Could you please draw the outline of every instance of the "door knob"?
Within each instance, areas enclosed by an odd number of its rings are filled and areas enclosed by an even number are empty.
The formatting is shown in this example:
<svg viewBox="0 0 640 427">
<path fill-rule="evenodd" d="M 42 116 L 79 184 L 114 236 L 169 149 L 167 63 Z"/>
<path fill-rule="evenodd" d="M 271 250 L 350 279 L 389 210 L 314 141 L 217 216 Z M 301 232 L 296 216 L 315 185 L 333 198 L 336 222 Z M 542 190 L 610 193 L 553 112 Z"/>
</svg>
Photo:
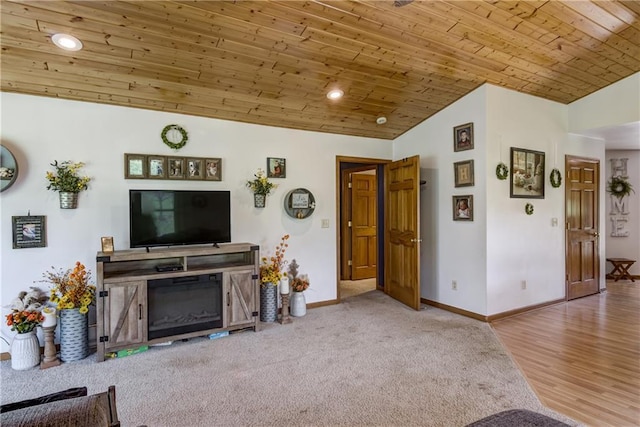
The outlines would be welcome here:
<svg viewBox="0 0 640 427">
<path fill-rule="evenodd" d="M 411 239 L 411 242 L 415 242 L 414 243 L 418 242 L 418 243 L 423 241 L 421 240 L 423 239 Z"/>
<path fill-rule="evenodd" d="M 588 232 L 588 234 L 596 237 L 599 237 L 599 232 Z"/>
</svg>

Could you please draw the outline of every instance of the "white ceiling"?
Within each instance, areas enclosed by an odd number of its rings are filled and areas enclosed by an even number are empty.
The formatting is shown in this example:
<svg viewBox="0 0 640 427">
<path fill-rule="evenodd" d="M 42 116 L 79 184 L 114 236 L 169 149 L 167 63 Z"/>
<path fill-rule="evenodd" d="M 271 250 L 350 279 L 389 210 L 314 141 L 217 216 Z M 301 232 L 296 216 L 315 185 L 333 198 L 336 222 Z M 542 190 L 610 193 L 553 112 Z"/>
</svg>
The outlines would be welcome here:
<svg viewBox="0 0 640 427">
<path fill-rule="evenodd" d="M 581 132 L 581 134 L 591 137 L 605 139 L 605 150 L 640 150 L 640 121 L 638 122 L 634 122 L 623 125 L 613 126 L 594 129 L 585 132 Z"/>
</svg>

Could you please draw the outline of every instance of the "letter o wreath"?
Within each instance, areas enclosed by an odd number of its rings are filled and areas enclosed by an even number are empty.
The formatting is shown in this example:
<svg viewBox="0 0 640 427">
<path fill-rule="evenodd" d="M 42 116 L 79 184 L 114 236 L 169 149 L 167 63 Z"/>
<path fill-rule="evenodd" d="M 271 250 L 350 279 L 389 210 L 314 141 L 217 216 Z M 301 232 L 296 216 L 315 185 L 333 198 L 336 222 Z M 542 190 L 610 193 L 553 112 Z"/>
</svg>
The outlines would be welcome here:
<svg viewBox="0 0 640 427">
<path fill-rule="evenodd" d="M 499 180 L 503 180 L 507 179 L 509 171 L 508 167 L 502 162 L 497 165 L 496 170 L 496 175 Z"/>
<path fill-rule="evenodd" d="M 527 203 L 525 206 L 525 213 L 528 215 L 532 215 L 534 211 L 534 207 L 531 203 Z"/>
<path fill-rule="evenodd" d="M 550 182 L 553 188 L 559 188 L 562 182 L 562 176 L 560 172 L 557 168 L 555 168 L 551 171 L 550 176 Z"/>
<path fill-rule="evenodd" d="M 163 129 L 161 133 L 161 137 L 164 143 L 171 148 L 177 150 L 185 146 L 188 140 L 188 135 L 186 131 L 181 127 L 175 124 L 172 124 L 167 126 Z M 174 142 L 170 141 L 167 137 L 167 133 L 172 130 L 179 131 L 182 137 L 179 142 Z"/>
</svg>

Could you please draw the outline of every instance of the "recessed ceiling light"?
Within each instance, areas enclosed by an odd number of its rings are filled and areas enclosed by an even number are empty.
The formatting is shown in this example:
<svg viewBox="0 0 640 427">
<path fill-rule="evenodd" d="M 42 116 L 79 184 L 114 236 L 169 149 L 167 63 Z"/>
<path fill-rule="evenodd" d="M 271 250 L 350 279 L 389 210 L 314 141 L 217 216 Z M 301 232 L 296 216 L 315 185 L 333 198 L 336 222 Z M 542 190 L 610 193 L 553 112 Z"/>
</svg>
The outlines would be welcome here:
<svg viewBox="0 0 640 427">
<path fill-rule="evenodd" d="M 330 91 L 329 91 L 326 96 L 330 99 L 332 100 L 336 100 L 341 98 L 344 94 L 345 93 L 341 90 L 339 89 L 335 89 Z"/>
<path fill-rule="evenodd" d="M 376 123 L 379 125 L 382 125 L 386 123 L 387 122 L 387 118 L 383 116 L 381 116 L 376 119 Z"/>
<path fill-rule="evenodd" d="M 81 41 L 77 38 L 73 36 L 66 34 L 59 33 L 52 36 L 52 40 L 55 45 L 65 50 L 72 51 L 77 51 L 82 49 L 83 45 Z"/>
</svg>

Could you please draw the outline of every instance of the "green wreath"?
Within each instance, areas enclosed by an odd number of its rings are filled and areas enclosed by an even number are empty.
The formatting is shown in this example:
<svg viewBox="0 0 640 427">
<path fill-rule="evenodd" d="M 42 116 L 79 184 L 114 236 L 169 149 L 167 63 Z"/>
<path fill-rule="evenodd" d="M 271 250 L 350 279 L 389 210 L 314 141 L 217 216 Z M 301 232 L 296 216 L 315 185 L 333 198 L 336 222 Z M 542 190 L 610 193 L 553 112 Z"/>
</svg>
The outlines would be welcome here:
<svg viewBox="0 0 640 427">
<path fill-rule="evenodd" d="M 532 215 L 534 211 L 534 207 L 531 203 L 527 203 L 525 206 L 525 213 L 528 215 Z"/>
<path fill-rule="evenodd" d="M 631 192 L 635 192 L 631 184 L 626 180 L 620 176 L 613 176 L 607 184 L 607 191 L 617 198 L 621 199 L 622 197 L 630 195 Z"/>
<path fill-rule="evenodd" d="M 181 127 L 175 124 L 172 124 L 165 127 L 164 128 L 161 133 L 161 137 L 164 143 L 171 148 L 177 150 L 185 146 L 188 140 L 188 135 L 186 131 Z M 181 142 L 174 143 L 168 140 L 167 133 L 172 130 L 176 130 L 180 132 L 182 136 Z"/>
<path fill-rule="evenodd" d="M 551 171 L 550 176 L 550 180 L 552 187 L 556 188 L 560 187 L 560 186 L 562 182 L 562 175 L 558 169 L 556 168 L 555 168 Z"/>
<path fill-rule="evenodd" d="M 502 162 L 501 162 L 497 165 L 496 170 L 496 175 L 499 180 L 503 180 L 507 179 L 509 171 L 508 167 Z"/>
</svg>

